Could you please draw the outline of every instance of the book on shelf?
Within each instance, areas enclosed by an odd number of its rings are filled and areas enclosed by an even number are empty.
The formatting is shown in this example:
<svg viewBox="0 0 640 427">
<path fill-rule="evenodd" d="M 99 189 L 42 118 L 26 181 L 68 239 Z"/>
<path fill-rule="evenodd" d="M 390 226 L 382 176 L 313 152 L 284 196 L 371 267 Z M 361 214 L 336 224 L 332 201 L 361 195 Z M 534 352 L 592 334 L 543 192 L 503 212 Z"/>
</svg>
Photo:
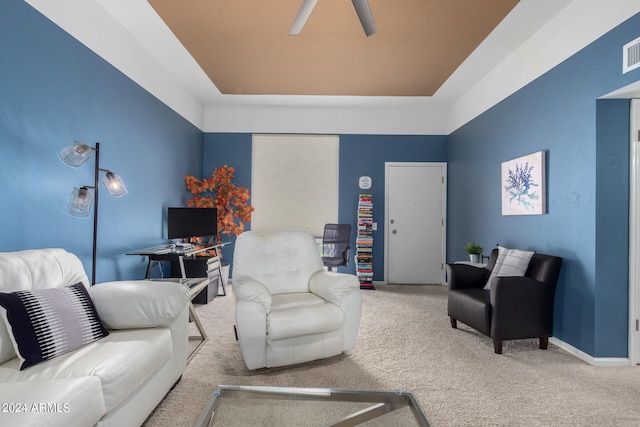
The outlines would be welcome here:
<svg viewBox="0 0 640 427">
<path fill-rule="evenodd" d="M 355 259 L 356 263 L 356 274 L 362 287 L 367 288 L 374 288 L 371 284 L 373 280 L 373 265 L 372 261 L 373 241 L 373 200 L 371 194 L 360 194 L 358 202 L 357 217 L 356 255 Z"/>
</svg>

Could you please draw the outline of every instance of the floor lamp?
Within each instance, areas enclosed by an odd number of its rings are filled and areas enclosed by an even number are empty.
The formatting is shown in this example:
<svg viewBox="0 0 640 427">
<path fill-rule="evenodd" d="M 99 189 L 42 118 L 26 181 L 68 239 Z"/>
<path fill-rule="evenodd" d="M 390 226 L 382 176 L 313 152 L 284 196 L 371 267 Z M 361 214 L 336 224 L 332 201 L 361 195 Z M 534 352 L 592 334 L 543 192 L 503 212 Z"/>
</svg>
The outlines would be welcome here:
<svg viewBox="0 0 640 427">
<path fill-rule="evenodd" d="M 99 178 L 99 172 L 105 172 L 105 178 L 102 180 L 109 194 L 112 198 L 120 198 L 126 195 L 128 192 L 125 185 L 120 176 L 108 170 L 100 168 L 99 160 L 100 150 L 100 143 L 96 142 L 95 147 L 91 147 L 84 143 L 76 141 L 71 145 L 64 148 L 60 154 L 61 159 L 67 164 L 74 167 L 79 166 L 88 160 L 95 151 L 94 181 L 93 186 L 84 186 L 73 189 L 66 211 L 69 215 L 80 217 L 88 216 L 90 211 L 93 200 L 95 199 L 95 205 L 93 211 L 92 267 L 91 285 L 95 284 L 96 276 L 97 232 L 98 226 Z M 93 188 L 93 194 L 88 190 Z"/>
</svg>

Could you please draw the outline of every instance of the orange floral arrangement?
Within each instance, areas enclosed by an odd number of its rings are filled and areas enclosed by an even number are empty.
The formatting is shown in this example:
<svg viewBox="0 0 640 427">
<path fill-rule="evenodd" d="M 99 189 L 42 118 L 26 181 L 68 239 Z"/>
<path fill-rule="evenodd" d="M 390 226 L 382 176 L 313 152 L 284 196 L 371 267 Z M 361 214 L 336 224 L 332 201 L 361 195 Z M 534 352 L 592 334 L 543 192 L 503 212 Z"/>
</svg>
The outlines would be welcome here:
<svg viewBox="0 0 640 427">
<path fill-rule="evenodd" d="M 247 188 L 236 185 L 231 182 L 234 176 L 235 168 L 225 165 L 212 171 L 211 177 L 200 180 L 192 176 L 185 176 L 186 188 L 195 196 L 186 202 L 189 207 L 201 208 L 210 207 L 217 208 L 218 226 L 218 234 L 233 235 L 237 236 L 244 231 L 244 223 L 250 221 L 254 209 L 249 203 L 250 194 Z"/>
</svg>

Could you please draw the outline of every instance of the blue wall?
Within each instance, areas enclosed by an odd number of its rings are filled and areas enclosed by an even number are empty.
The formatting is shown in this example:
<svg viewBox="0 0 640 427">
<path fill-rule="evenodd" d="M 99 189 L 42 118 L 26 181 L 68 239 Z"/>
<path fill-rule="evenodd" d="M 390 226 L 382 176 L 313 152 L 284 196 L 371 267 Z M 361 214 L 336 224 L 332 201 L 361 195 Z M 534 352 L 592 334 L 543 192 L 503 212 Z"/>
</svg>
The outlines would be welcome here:
<svg viewBox="0 0 640 427">
<path fill-rule="evenodd" d="M 630 143 L 630 100 L 598 100 L 596 104 L 596 192 L 597 196 L 596 211 L 596 275 L 594 329 L 594 352 L 601 357 L 614 357 L 626 354 L 628 350 L 626 339 L 628 335 L 620 334 L 613 339 L 609 336 L 612 330 L 626 332 L 625 326 L 628 326 L 629 264 L 629 235 Z"/>
<path fill-rule="evenodd" d="M 90 277 L 91 273 L 91 253 L 92 217 L 79 219 L 64 213 L 72 187 L 93 184 L 93 158 L 79 168 L 70 168 L 59 159 L 59 150 L 78 139 L 92 145 L 98 140 L 101 144 L 101 166 L 114 171 L 123 177 L 130 193 L 123 199 L 111 200 L 105 190 L 100 193 L 97 281 L 143 278 L 146 264 L 143 258 L 123 255 L 129 250 L 162 242 L 166 239 L 165 212 L 167 206 L 182 206 L 187 196 L 183 175 L 201 173 L 203 133 L 21 0 L 3 0 L 0 4 L 0 167 L 0 252 L 47 247 L 62 247 L 80 257 Z"/>
<path fill-rule="evenodd" d="M 357 224 L 357 216 L 358 195 L 362 193 L 372 194 L 374 203 L 373 218 L 378 225 L 377 231 L 373 232 L 374 242 L 373 254 L 374 274 L 374 281 L 384 281 L 384 239 L 386 222 L 384 218 L 385 188 L 385 162 L 446 162 L 446 136 L 370 135 L 340 135 L 339 222 L 352 224 L 353 234 L 352 248 L 355 248 L 355 239 Z M 368 190 L 361 190 L 358 185 L 359 176 L 370 176 L 372 180 L 372 188 Z M 355 267 L 352 263 L 347 270 L 355 274 Z"/>
<path fill-rule="evenodd" d="M 339 221 L 354 225 L 359 175 L 373 177 L 374 215 L 380 227 L 375 237 L 375 280 L 383 280 L 384 216 L 384 161 L 448 161 L 448 261 L 464 258 L 463 245 L 473 239 L 488 248 L 498 244 L 560 255 L 565 259 L 556 296 L 554 336 L 595 357 L 627 357 L 628 277 L 629 101 L 596 101 L 600 96 L 640 79 L 640 69 L 621 75 L 621 47 L 639 36 L 640 15 L 633 17 L 530 84 L 448 136 L 340 135 L 340 196 Z M 0 5 L 0 220 L 0 252 L 43 247 L 62 247 L 79 255 L 90 275 L 91 253 L 91 220 L 69 217 L 64 211 L 72 187 L 92 184 L 92 163 L 72 169 L 58 159 L 58 151 L 75 140 L 100 141 L 102 166 L 118 172 L 126 181 L 130 194 L 123 199 L 111 200 L 103 190 L 100 205 L 98 281 L 142 277 L 146 264 L 142 258 L 125 256 L 126 250 L 164 242 L 166 206 L 183 206 L 188 196 L 184 186 L 183 175 L 209 175 L 213 168 L 226 164 L 236 167 L 236 183 L 251 187 L 251 134 L 204 134 L 21 0 L 4 0 Z M 547 151 L 547 214 L 539 216 L 502 216 L 500 206 L 500 163 L 539 150 Z"/>
<path fill-rule="evenodd" d="M 384 194 L 385 162 L 415 161 L 426 162 L 441 162 L 446 160 L 445 136 L 369 135 L 340 135 L 339 164 L 339 205 L 338 222 L 352 224 L 352 245 L 354 249 L 357 224 L 356 220 L 358 196 L 362 191 L 358 186 L 358 178 L 363 175 L 372 176 L 373 187 L 365 192 L 373 194 L 374 204 L 374 221 L 378 222 L 378 231 L 374 232 L 374 280 L 382 281 L 384 277 Z M 207 175 L 216 167 L 226 164 L 236 167 L 236 183 L 251 188 L 251 134 L 207 133 L 205 138 L 203 169 Z M 355 267 L 352 262 L 347 268 L 341 268 L 340 271 L 355 273 Z M 226 248 L 224 252 L 232 252 Z"/>
<path fill-rule="evenodd" d="M 209 177 L 214 169 L 226 165 L 234 167 L 235 171 L 233 182 L 238 185 L 251 189 L 252 134 L 238 133 L 205 133 L 204 137 L 203 158 L 202 163 L 203 177 Z M 223 258 L 222 262 L 231 264 L 235 241 L 235 236 L 221 236 L 223 242 L 231 243 L 224 247 L 222 253 Z M 245 229 L 250 231 L 250 224 L 245 224 Z"/>
<path fill-rule="evenodd" d="M 463 245 L 469 241 L 477 241 L 489 249 L 498 244 L 563 256 L 564 262 L 556 297 L 554 336 L 595 357 L 626 357 L 628 325 L 628 223 L 629 101 L 596 101 L 598 97 L 640 79 L 640 70 L 621 75 L 621 51 L 624 44 L 640 36 L 640 15 L 637 15 L 447 137 L 449 185 L 448 260 L 464 258 Z M 547 151 L 547 194 L 548 214 L 539 216 L 501 216 L 500 167 L 502 162 L 540 150 Z"/>
</svg>

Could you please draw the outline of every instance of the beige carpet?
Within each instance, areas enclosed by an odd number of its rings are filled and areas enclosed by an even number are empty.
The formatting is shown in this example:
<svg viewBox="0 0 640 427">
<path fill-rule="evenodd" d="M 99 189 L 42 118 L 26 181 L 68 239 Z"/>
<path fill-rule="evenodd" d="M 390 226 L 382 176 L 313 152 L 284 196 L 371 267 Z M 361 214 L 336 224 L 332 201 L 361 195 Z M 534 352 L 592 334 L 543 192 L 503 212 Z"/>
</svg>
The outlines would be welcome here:
<svg viewBox="0 0 640 427">
<path fill-rule="evenodd" d="M 413 392 L 433 426 L 640 426 L 640 367 L 593 367 L 552 345 L 546 351 L 537 349 L 537 340 L 505 341 L 503 355 L 494 354 L 492 341 L 464 325 L 455 330 L 451 328 L 446 313 L 447 288 L 438 286 L 379 285 L 375 291 L 363 291 L 363 313 L 357 345 L 349 354 L 296 366 L 250 371 L 245 367 L 233 331 L 235 311 L 233 294 L 217 298 L 197 310 L 210 336 L 209 341 L 187 367 L 181 381 L 148 418 L 145 426 L 192 426 L 217 385 L 252 385 L 389 390 L 401 390 Z"/>
</svg>

